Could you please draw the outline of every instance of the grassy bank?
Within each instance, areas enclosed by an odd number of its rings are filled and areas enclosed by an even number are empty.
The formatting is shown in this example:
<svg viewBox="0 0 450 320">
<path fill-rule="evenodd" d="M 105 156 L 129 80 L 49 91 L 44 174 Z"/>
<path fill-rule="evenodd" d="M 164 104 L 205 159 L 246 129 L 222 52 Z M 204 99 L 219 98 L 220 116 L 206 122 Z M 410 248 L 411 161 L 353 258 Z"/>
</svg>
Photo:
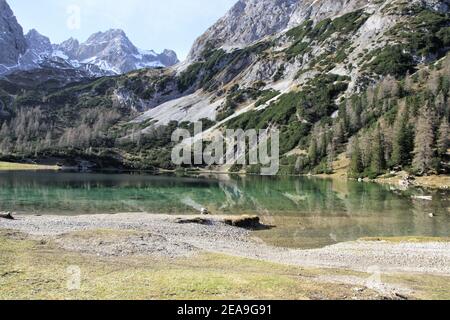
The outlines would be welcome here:
<svg viewBox="0 0 450 320">
<path fill-rule="evenodd" d="M 433 189 L 450 189 L 450 176 L 446 175 L 429 175 L 431 176 L 415 177 L 414 186 L 423 187 Z M 402 172 L 395 175 L 389 176 L 383 176 L 375 180 L 375 182 L 379 183 L 392 185 L 399 186 L 401 182 L 407 174 Z"/>
<path fill-rule="evenodd" d="M 24 171 L 51 170 L 59 170 L 59 168 L 60 167 L 56 166 L 39 165 L 33 164 L 11 163 L 9 163 L 11 162 L 0 162 L 0 171 Z"/>
<path fill-rule="evenodd" d="M 414 186 L 427 188 L 432 189 L 450 189 L 450 175 L 428 175 L 430 176 L 415 177 Z M 332 165 L 333 170 L 333 174 L 324 174 L 317 175 L 315 176 L 323 178 L 342 179 L 348 179 L 348 173 L 350 166 L 350 159 L 344 154 L 340 154 L 337 159 Z M 386 184 L 391 185 L 396 187 L 400 186 L 400 183 L 405 177 L 410 175 L 406 172 L 402 171 L 395 174 L 388 174 L 381 176 L 376 179 L 372 180 L 367 178 L 363 181 L 370 182 L 374 182 L 382 184 Z"/>
<path fill-rule="evenodd" d="M 140 256 L 116 257 L 102 257 L 66 251 L 51 242 L 33 240 L 22 234 L 10 231 L 0 231 L 0 299 L 243 299 L 380 299 L 386 296 L 358 284 L 339 283 L 346 279 L 357 279 L 363 284 L 372 275 L 340 270 L 307 269 L 207 253 L 197 254 L 191 257 L 168 259 Z M 407 284 L 414 289 L 414 295 L 407 298 L 427 298 L 450 299 L 450 281 L 439 277 L 402 275 L 383 277 L 383 281 L 402 285 Z M 81 273 L 79 290 L 68 290 L 67 284 L 73 274 L 67 271 L 75 266 Z"/>
</svg>

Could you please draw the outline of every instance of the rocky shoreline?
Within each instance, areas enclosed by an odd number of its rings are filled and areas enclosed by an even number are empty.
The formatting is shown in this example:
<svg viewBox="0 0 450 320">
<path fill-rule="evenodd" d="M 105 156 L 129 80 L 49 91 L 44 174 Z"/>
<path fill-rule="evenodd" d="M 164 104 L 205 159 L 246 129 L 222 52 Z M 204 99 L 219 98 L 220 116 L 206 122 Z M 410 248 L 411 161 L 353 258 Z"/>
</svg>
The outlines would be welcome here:
<svg viewBox="0 0 450 320">
<path fill-rule="evenodd" d="M 319 249 L 304 250 L 273 247 L 264 243 L 249 230 L 234 226 L 229 217 L 219 216 L 184 216 L 180 217 L 165 215 L 141 213 L 124 213 L 115 215 L 51 216 L 35 216 L 21 215 L 15 216 L 15 220 L 0 219 L 0 229 L 24 234 L 40 241 L 52 241 L 65 250 L 100 256 L 120 257 L 127 256 L 147 256 L 171 258 L 190 256 L 203 252 L 225 254 L 230 256 L 253 259 L 288 265 L 317 268 L 332 268 L 368 272 L 375 267 L 382 273 L 415 273 L 450 276 L 450 242 L 443 241 L 419 242 L 358 241 L 343 243 Z M 232 221 L 239 221 L 235 216 Z"/>
</svg>

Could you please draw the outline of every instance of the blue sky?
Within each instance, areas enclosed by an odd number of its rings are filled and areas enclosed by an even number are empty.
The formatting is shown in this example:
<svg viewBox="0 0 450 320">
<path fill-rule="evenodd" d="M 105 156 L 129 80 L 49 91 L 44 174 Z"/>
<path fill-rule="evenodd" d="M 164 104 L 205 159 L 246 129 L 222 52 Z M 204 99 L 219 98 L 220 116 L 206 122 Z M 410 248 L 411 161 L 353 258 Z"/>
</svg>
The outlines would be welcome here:
<svg viewBox="0 0 450 320">
<path fill-rule="evenodd" d="M 194 40 L 200 35 L 229 9 L 238 0 L 41 0 L 37 1 L 23 0 L 7 0 L 14 12 L 19 22 L 23 27 L 25 32 L 32 28 L 47 36 L 55 43 L 61 42 L 71 37 L 84 41 L 91 34 L 98 31 L 104 31 L 111 28 L 122 28 L 134 44 L 143 49 L 153 49 L 159 52 L 166 48 L 175 50 L 181 59 L 185 58 Z"/>
</svg>

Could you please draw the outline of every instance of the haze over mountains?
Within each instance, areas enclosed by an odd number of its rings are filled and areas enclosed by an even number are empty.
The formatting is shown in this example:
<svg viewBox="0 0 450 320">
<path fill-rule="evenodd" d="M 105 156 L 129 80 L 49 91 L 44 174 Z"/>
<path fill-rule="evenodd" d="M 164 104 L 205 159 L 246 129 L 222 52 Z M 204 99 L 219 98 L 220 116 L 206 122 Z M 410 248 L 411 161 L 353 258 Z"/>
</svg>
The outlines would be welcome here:
<svg viewBox="0 0 450 320">
<path fill-rule="evenodd" d="M 36 30 L 31 30 L 25 35 L 14 14 L 5 0 L 0 0 L 0 74 L 7 74 L 17 71 L 27 71 L 47 67 L 59 69 L 73 69 L 78 71 L 81 76 L 94 77 L 121 74 L 143 68 L 154 68 L 171 66 L 179 62 L 176 53 L 171 50 L 165 50 L 159 54 L 151 50 L 141 50 L 134 46 L 123 30 L 112 29 L 105 32 L 94 33 L 84 44 L 72 38 L 60 44 L 52 44 L 47 36 L 42 35 Z"/>
</svg>

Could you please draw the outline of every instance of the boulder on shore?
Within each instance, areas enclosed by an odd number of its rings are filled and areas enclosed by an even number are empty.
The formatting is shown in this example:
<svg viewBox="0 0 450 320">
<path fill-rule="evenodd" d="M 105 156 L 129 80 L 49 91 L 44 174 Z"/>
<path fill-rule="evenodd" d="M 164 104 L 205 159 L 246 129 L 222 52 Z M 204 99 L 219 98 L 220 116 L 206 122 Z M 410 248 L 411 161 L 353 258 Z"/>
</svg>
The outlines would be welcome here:
<svg viewBox="0 0 450 320">
<path fill-rule="evenodd" d="M 239 216 L 241 217 L 236 217 L 228 218 L 224 219 L 224 223 L 231 226 L 240 228 L 249 229 L 256 229 L 260 227 L 261 227 L 260 217 L 256 216 Z"/>
<path fill-rule="evenodd" d="M 203 217 L 180 217 L 175 219 L 174 222 L 178 224 L 192 224 L 211 225 L 218 222 L 234 227 L 239 228 L 245 229 L 254 230 L 267 227 L 260 223 L 260 218 L 257 216 L 219 216 Z"/>
<path fill-rule="evenodd" d="M 404 188 L 408 188 L 414 185 L 414 182 L 415 178 L 409 175 L 407 175 L 399 181 L 399 183 L 400 187 Z"/>
</svg>

